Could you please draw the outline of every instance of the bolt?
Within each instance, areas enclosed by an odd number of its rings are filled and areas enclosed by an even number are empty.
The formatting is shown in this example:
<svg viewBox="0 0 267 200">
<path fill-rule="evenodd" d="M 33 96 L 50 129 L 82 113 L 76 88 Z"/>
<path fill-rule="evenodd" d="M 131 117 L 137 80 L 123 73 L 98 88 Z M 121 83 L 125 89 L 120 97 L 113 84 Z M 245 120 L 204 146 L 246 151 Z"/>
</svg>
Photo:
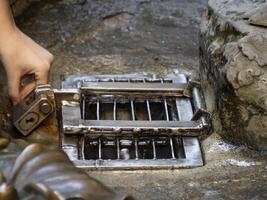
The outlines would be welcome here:
<svg viewBox="0 0 267 200">
<path fill-rule="evenodd" d="M 120 155 L 121 159 L 125 160 L 129 160 L 130 159 L 130 155 L 129 150 L 128 148 L 123 148 L 122 150 L 121 148 Z"/>
<path fill-rule="evenodd" d="M 43 102 L 40 106 L 40 110 L 43 114 L 47 114 L 51 111 L 51 107 L 49 103 L 45 102 Z"/>
</svg>

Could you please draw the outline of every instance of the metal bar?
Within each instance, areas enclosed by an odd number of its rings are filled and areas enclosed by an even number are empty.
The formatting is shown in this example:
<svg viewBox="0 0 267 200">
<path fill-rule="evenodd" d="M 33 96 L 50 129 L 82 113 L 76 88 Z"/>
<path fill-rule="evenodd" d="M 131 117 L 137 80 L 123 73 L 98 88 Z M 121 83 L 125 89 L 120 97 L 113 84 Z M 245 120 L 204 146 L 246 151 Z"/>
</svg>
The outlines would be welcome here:
<svg viewBox="0 0 267 200">
<path fill-rule="evenodd" d="M 82 98 L 82 119 L 85 119 L 85 95 L 83 95 Z"/>
<path fill-rule="evenodd" d="M 116 114 L 117 110 L 116 112 L 117 102 L 117 101 L 118 100 L 114 99 L 113 108 L 113 119 L 115 122 L 116 118 L 117 112 Z M 115 82 L 115 78 L 112 78 L 112 82 Z"/>
<path fill-rule="evenodd" d="M 136 138 L 135 141 L 135 156 L 137 161 L 139 159 L 138 150 L 138 142 Z"/>
<path fill-rule="evenodd" d="M 130 100 L 131 106 L 131 108 L 132 120 L 135 121 L 135 116 L 134 105 L 134 101 L 132 100 Z"/>
<path fill-rule="evenodd" d="M 77 154 L 78 154 L 76 158 L 80 159 L 81 160 L 85 160 L 84 152 L 85 144 L 85 138 L 84 136 L 82 137 L 77 141 L 76 141 L 77 143 L 76 144 L 78 148 L 76 149 L 78 150 Z M 70 144 L 69 148 L 71 146 Z"/>
<path fill-rule="evenodd" d="M 79 102 L 80 100 L 80 89 L 52 89 L 53 92 L 55 96 L 56 106 L 60 106 L 61 105 L 61 101 L 74 101 Z"/>
<path fill-rule="evenodd" d="M 100 137 L 98 141 L 99 151 L 99 159 L 102 159 L 102 145 Z"/>
<path fill-rule="evenodd" d="M 155 141 L 153 137 L 152 141 L 153 151 L 153 158 L 155 161 L 156 157 L 156 152 Z"/>
<path fill-rule="evenodd" d="M 116 142 L 117 146 L 117 158 L 119 161 L 120 157 L 120 146 L 119 142 L 120 142 L 118 138 L 117 138 Z"/>
<path fill-rule="evenodd" d="M 97 112 L 96 110 L 97 114 L 97 120 L 100 120 L 100 102 L 98 98 L 97 100 Z"/>
<path fill-rule="evenodd" d="M 193 112 L 191 102 L 189 98 L 185 97 L 180 97 L 176 99 L 176 105 L 178 120 L 183 121 L 191 121 L 191 119 L 193 116 Z M 178 74 L 174 80 L 173 78 L 173 82 L 175 83 L 186 84 L 188 83 L 187 77 L 183 74 Z"/>
<path fill-rule="evenodd" d="M 152 121 L 151 113 L 149 100 L 146 100 L 147 109 L 149 120 L 150 121 Z"/>
<path fill-rule="evenodd" d="M 146 100 L 146 103 L 148 115 L 149 121 L 152 121 L 151 113 L 149 100 Z M 143 82 L 146 83 L 146 81 L 147 80 L 143 79 Z"/>
<path fill-rule="evenodd" d="M 204 97 L 199 88 L 195 87 L 194 86 L 192 93 L 193 100 L 194 104 L 195 110 L 202 109 L 206 109 L 206 105 L 205 102 Z"/>
<path fill-rule="evenodd" d="M 165 110 L 166 120 L 169 121 L 169 115 L 167 102 L 165 98 L 164 99 L 164 106 Z M 164 84 L 164 80 L 165 79 L 161 78 L 161 83 Z"/>
<path fill-rule="evenodd" d="M 208 113 L 206 110 L 206 106 L 204 97 L 201 91 L 198 87 L 194 87 L 192 93 L 193 100 L 195 109 L 194 117 L 193 115 L 192 120 L 198 120 L 200 118 L 204 126 L 208 126 L 209 125 L 207 117 Z"/>
<path fill-rule="evenodd" d="M 168 107 L 166 99 L 164 99 L 164 105 L 166 118 L 166 121 L 169 121 L 169 116 Z"/>
<path fill-rule="evenodd" d="M 174 138 L 170 137 L 170 144 L 171 150 L 172 158 L 175 159 L 175 156 L 173 143 L 173 139 Z"/>
<path fill-rule="evenodd" d="M 124 135 L 127 133 L 132 134 L 134 129 L 139 129 L 142 131 L 147 131 L 152 132 L 157 130 L 161 135 L 167 134 L 171 131 L 173 134 L 180 135 L 194 136 L 197 134 L 198 136 L 203 129 L 202 123 L 198 121 L 133 121 L 129 120 L 125 121 L 103 120 L 84 120 L 74 119 L 70 121 L 65 116 L 63 123 L 63 129 L 64 133 L 69 134 L 80 134 L 98 132 L 102 132 L 102 136 L 105 132 L 112 133 L 121 134 L 121 131 L 125 131 Z"/>
<path fill-rule="evenodd" d="M 117 102 L 117 101 L 118 100 L 114 99 L 113 108 L 113 119 L 115 122 L 116 118 L 117 112 L 116 114 L 117 110 L 116 112 Z"/>
<path fill-rule="evenodd" d="M 116 94 L 120 93 L 124 94 L 135 94 L 133 95 L 139 94 L 143 95 L 145 94 L 156 95 L 179 96 L 183 96 L 183 92 L 186 87 L 187 84 L 179 84 L 167 83 L 163 84 L 159 83 L 150 83 L 144 82 L 146 83 L 120 82 L 88 82 L 84 82 L 82 87 L 81 88 L 81 92 L 85 94 Z"/>
<path fill-rule="evenodd" d="M 130 101 L 131 106 L 131 110 L 132 120 L 135 121 L 135 116 L 134 107 L 134 103 L 132 99 Z M 128 80 L 129 84 L 131 81 L 130 77 Z"/>
</svg>

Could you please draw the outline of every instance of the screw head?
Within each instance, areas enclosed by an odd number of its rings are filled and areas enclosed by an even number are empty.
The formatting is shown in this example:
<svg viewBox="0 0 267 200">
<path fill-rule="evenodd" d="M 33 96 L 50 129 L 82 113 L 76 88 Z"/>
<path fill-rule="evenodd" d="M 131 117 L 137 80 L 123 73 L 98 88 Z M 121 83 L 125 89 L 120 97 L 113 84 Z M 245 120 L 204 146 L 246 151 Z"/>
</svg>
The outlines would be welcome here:
<svg viewBox="0 0 267 200">
<path fill-rule="evenodd" d="M 51 110 L 51 105 L 49 103 L 45 102 L 41 103 L 40 107 L 40 111 L 44 114 L 48 114 Z"/>
</svg>

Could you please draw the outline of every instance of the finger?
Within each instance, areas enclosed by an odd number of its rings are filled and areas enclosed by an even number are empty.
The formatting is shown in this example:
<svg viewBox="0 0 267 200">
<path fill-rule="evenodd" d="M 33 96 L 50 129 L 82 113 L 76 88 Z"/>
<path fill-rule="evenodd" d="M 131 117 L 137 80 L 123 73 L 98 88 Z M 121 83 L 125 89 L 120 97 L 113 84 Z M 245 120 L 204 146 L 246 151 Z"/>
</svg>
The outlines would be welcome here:
<svg viewBox="0 0 267 200">
<path fill-rule="evenodd" d="M 34 88 L 35 90 L 36 84 L 35 80 L 34 82 L 29 83 L 24 86 L 20 92 L 20 95 L 21 99 L 24 99 Z"/>
<path fill-rule="evenodd" d="M 20 100 L 19 92 L 20 80 L 20 75 L 17 73 L 13 73 L 11 77 L 10 75 L 8 78 L 8 85 L 9 95 L 13 103 L 13 105 L 16 105 Z"/>
<path fill-rule="evenodd" d="M 44 70 L 36 74 L 36 84 L 38 85 L 42 84 L 46 84 L 48 81 L 48 74 L 49 70 Z"/>
</svg>

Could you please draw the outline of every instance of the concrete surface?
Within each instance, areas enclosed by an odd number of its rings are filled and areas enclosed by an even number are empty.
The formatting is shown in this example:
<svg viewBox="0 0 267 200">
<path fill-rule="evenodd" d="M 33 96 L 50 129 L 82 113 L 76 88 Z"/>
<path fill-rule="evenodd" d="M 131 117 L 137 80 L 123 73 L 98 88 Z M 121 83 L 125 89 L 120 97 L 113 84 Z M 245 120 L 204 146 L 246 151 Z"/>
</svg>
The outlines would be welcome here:
<svg viewBox="0 0 267 200">
<path fill-rule="evenodd" d="M 103 1 L 99 0 L 83 1 L 74 0 L 56 1 L 41 1 L 32 5 L 27 13 L 23 15 L 19 22 L 21 28 L 44 46 L 50 49 L 55 54 L 56 59 L 51 71 L 50 80 L 54 87 L 59 87 L 60 81 L 60 75 L 71 74 L 102 74 L 138 72 L 154 72 L 160 74 L 166 74 L 175 69 L 184 72 L 198 73 L 198 26 L 201 14 L 207 3 L 203 0 L 109 0 Z M 260 153 L 249 150 L 245 147 L 239 147 L 224 143 L 215 133 L 203 143 L 206 166 L 193 169 L 146 171 L 87 172 L 91 175 L 117 191 L 131 194 L 138 199 L 150 199 L 154 200 L 181 199 L 267 199 L 267 157 Z"/>
</svg>

